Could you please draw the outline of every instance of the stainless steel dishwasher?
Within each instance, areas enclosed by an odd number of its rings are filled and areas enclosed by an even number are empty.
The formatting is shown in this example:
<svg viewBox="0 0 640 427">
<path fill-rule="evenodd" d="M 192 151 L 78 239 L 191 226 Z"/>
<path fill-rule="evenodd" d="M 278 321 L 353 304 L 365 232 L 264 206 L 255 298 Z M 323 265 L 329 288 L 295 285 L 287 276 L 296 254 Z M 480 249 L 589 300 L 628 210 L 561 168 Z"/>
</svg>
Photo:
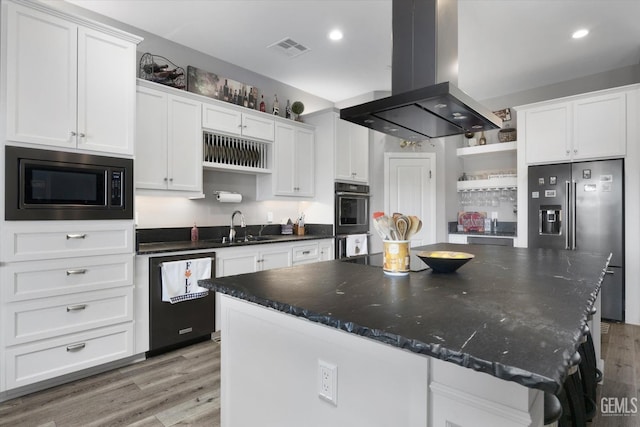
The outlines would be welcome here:
<svg viewBox="0 0 640 427">
<path fill-rule="evenodd" d="M 167 262 L 200 258 L 211 258 L 211 277 L 215 277 L 215 252 L 153 257 L 149 258 L 150 314 L 149 324 L 150 332 L 150 348 L 146 355 L 152 356 L 181 347 L 209 339 L 214 331 L 215 303 L 215 292 L 210 292 L 207 296 L 172 304 L 162 300 L 162 281 L 161 266 L 163 262 Z"/>
</svg>

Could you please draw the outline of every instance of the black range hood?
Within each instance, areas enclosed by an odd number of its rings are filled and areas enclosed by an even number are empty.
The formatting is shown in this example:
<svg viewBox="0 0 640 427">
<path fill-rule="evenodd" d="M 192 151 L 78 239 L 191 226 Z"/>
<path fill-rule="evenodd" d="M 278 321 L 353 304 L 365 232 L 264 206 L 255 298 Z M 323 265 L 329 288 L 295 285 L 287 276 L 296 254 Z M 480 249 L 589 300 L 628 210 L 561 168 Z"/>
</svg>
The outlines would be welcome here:
<svg viewBox="0 0 640 427">
<path fill-rule="evenodd" d="M 393 0 L 393 55 L 392 96 L 341 109 L 340 118 L 406 140 L 421 140 L 500 128 L 502 120 L 455 86 L 457 59 L 457 0 Z"/>
</svg>

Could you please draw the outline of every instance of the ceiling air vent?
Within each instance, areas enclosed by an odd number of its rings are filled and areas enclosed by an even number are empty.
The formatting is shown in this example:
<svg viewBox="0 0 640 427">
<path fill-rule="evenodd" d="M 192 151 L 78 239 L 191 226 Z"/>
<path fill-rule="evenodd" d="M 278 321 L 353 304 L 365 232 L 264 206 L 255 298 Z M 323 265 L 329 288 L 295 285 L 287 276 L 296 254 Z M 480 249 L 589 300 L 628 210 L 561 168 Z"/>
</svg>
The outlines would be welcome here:
<svg viewBox="0 0 640 427">
<path fill-rule="evenodd" d="M 298 56 L 309 51 L 309 48 L 299 43 L 288 37 L 283 39 L 268 46 L 267 48 L 275 50 L 284 54 L 289 58 L 293 58 Z"/>
</svg>

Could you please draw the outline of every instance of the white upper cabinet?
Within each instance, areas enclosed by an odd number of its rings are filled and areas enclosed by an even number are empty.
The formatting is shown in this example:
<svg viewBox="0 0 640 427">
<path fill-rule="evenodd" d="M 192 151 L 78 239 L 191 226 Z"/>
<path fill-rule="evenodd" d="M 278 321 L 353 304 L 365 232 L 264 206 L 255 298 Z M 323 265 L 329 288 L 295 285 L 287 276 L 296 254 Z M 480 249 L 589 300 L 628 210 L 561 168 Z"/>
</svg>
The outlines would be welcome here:
<svg viewBox="0 0 640 427">
<path fill-rule="evenodd" d="M 314 197 L 314 134 L 311 130 L 287 124 L 277 123 L 276 128 L 276 139 L 274 153 L 274 194 L 284 196 Z"/>
<path fill-rule="evenodd" d="M 626 152 L 626 93 L 614 93 L 576 101 L 573 105 L 574 129 L 573 160 L 624 156 Z"/>
<path fill-rule="evenodd" d="M 250 139 L 256 139 L 270 141 L 274 141 L 274 119 L 265 113 L 253 113 L 240 111 L 235 109 L 212 103 L 204 103 L 202 115 L 203 128 L 223 133 L 224 134 L 241 136 Z"/>
<path fill-rule="evenodd" d="M 48 14 L 43 6 L 35 5 L 37 9 L 7 2 L 6 54 L 7 140 L 12 141 L 123 155 L 134 155 L 136 44 L 140 39 L 115 30 L 102 31 L 78 24 L 77 20 L 68 20 Z"/>
<path fill-rule="evenodd" d="M 570 160 L 571 134 L 570 120 L 571 116 L 571 107 L 569 103 L 562 103 L 557 105 L 541 107 L 524 111 L 524 123 L 519 119 L 521 137 L 526 140 L 526 155 L 527 163 L 539 163 L 559 161 L 566 161 Z"/>
<path fill-rule="evenodd" d="M 625 91 L 616 91 L 597 95 L 575 97 L 570 100 L 560 100 L 518 108 L 518 120 L 521 138 L 524 138 L 527 164 L 563 162 L 625 156 L 626 152 L 627 100 Z"/>
<path fill-rule="evenodd" d="M 335 150 L 335 180 L 348 181 L 360 183 L 368 183 L 369 173 L 368 167 L 369 157 L 369 129 L 340 119 L 336 113 L 335 121 L 336 125 Z"/>
<path fill-rule="evenodd" d="M 201 103 L 192 99 L 168 92 L 177 90 L 169 88 L 159 87 L 160 91 L 139 85 L 137 90 L 136 157 L 136 188 L 141 189 L 178 191 L 194 193 L 202 193 L 202 164 Z M 146 85 L 153 84 L 141 82 Z"/>
<path fill-rule="evenodd" d="M 257 200 L 271 199 L 275 196 L 310 197 L 315 196 L 315 130 L 306 125 L 300 124 L 291 121 L 287 123 L 275 122 L 275 140 L 273 144 L 273 173 L 258 176 Z"/>
</svg>

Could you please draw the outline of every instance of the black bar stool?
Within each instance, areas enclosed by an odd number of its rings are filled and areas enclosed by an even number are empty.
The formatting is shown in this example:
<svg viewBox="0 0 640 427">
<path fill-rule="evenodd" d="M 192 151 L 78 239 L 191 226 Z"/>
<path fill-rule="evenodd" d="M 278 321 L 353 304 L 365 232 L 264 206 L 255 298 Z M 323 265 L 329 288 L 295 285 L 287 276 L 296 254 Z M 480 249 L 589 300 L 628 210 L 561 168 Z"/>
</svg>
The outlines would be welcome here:
<svg viewBox="0 0 640 427">
<path fill-rule="evenodd" d="M 572 357 L 568 374 L 561 390 L 558 395 L 562 408 L 562 414 L 558 421 L 558 427 L 586 427 L 587 420 L 585 410 L 585 403 L 583 387 L 579 372 L 579 367 L 581 360 L 579 352 L 576 352 Z"/>
<path fill-rule="evenodd" d="M 579 372 L 582 384 L 585 404 L 585 411 L 586 419 L 590 421 L 595 415 L 597 410 L 596 399 L 596 390 L 597 384 L 601 379 L 601 373 L 597 368 L 596 358 L 593 341 L 589 328 L 585 326 L 582 342 L 579 347 L 578 351 L 582 360 L 579 366 Z"/>
<path fill-rule="evenodd" d="M 560 401 L 556 395 L 549 393 L 545 392 L 544 397 L 544 425 L 549 425 L 559 420 L 563 413 L 562 408 Z"/>
</svg>

